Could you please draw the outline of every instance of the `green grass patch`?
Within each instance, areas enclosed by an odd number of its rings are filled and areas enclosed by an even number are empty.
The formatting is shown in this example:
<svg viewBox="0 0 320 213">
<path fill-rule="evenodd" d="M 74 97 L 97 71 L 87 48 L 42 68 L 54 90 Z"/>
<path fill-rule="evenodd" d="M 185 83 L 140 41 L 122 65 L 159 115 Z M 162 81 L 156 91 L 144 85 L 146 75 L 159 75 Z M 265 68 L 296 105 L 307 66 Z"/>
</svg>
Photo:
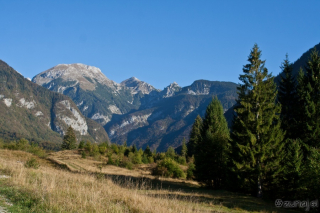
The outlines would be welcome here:
<svg viewBox="0 0 320 213">
<path fill-rule="evenodd" d="M 29 191 L 25 189 L 22 189 L 18 187 L 12 186 L 8 183 L 10 181 L 8 180 L 0 180 L 0 195 L 9 200 L 13 205 L 11 206 L 7 205 L 5 201 L 4 200 L 0 201 L 2 206 L 7 208 L 9 212 L 23 212 L 21 213 L 28 212 L 42 212 L 44 211 L 40 209 L 40 198 L 36 197 L 32 191 Z"/>
</svg>

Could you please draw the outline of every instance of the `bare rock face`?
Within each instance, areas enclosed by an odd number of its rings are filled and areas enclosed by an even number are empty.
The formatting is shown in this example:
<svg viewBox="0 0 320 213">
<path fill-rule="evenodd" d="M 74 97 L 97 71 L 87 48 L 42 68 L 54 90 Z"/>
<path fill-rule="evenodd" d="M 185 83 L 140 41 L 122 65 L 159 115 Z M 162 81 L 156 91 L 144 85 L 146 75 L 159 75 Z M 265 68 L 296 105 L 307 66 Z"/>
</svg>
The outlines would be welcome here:
<svg viewBox="0 0 320 213">
<path fill-rule="evenodd" d="M 60 106 L 60 108 L 59 112 L 56 115 L 56 117 L 63 121 L 67 126 L 71 126 L 74 130 L 79 132 L 82 135 L 87 135 L 88 133 L 88 128 L 87 123 L 85 119 L 79 110 L 71 106 L 70 101 L 68 100 L 63 100 L 56 104 Z M 65 131 L 63 129 L 62 135 L 66 134 L 65 133 Z"/>
</svg>

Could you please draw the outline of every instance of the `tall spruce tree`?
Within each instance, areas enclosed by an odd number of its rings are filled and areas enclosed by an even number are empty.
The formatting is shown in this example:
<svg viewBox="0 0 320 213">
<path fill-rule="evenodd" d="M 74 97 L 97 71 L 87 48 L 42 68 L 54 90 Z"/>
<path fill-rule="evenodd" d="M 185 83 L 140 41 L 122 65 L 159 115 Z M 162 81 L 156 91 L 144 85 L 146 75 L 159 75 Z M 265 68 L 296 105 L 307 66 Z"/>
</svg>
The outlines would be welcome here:
<svg viewBox="0 0 320 213">
<path fill-rule="evenodd" d="M 302 113 L 301 114 L 300 125 L 302 130 L 301 137 L 304 143 L 309 146 L 319 148 L 320 146 L 320 57 L 316 49 L 314 49 L 307 64 L 305 68 L 305 74 L 300 70 L 298 81 L 298 93 L 301 103 L 300 105 Z"/>
<path fill-rule="evenodd" d="M 289 61 L 287 54 L 285 59 L 281 66 L 282 73 L 278 93 L 278 100 L 282 106 L 281 113 L 281 124 L 282 128 L 286 133 L 285 139 L 286 138 L 294 139 L 299 137 L 298 132 L 298 125 L 297 125 L 299 118 L 297 109 L 299 101 L 297 94 L 296 86 L 296 82 L 293 76 L 292 72 L 293 70 L 292 65 Z"/>
<path fill-rule="evenodd" d="M 216 96 L 209 105 L 208 104 L 203 122 L 201 133 L 201 140 L 198 141 L 195 156 L 195 162 L 196 168 L 195 175 L 197 180 L 203 183 L 209 187 L 216 189 L 222 188 L 225 182 L 227 172 L 226 167 L 228 159 L 229 141 L 229 131 L 226 119 L 225 119 L 222 106 L 220 102 Z"/>
<path fill-rule="evenodd" d="M 188 152 L 187 152 L 189 157 L 191 157 L 196 154 L 196 149 L 197 145 L 201 139 L 202 123 L 202 118 L 198 115 L 196 118 L 191 130 L 189 142 L 188 141 L 187 148 Z"/>
<path fill-rule="evenodd" d="M 65 135 L 64 136 L 63 142 L 61 146 L 62 149 L 64 150 L 68 149 L 66 150 L 71 150 L 76 148 L 76 138 L 73 128 L 70 126 L 69 126 Z"/>
<path fill-rule="evenodd" d="M 261 52 L 256 43 L 248 56 L 248 64 L 243 67 L 243 73 L 239 78 L 243 83 L 238 86 L 238 94 L 237 107 L 234 108 L 237 115 L 234 120 L 233 125 L 232 139 L 234 146 L 233 154 L 237 155 L 233 160 L 235 166 L 235 170 L 241 182 L 241 188 L 254 194 L 258 197 L 262 197 L 263 191 L 268 184 L 269 177 L 275 177 L 282 169 L 280 165 L 283 146 L 284 133 L 281 128 L 281 124 L 279 116 L 281 112 L 281 105 L 275 103 L 277 94 L 274 78 L 265 67 L 265 61 L 261 60 Z"/>
</svg>

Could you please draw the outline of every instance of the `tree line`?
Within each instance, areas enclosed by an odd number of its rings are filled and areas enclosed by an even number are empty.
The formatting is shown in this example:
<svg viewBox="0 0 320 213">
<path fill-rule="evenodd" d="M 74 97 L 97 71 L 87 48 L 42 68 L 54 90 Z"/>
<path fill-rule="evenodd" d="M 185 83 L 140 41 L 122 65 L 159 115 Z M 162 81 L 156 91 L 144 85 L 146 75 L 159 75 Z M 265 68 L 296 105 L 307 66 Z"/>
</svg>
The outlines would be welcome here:
<svg viewBox="0 0 320 213">
<path fill-rule="evenodd" d="M 215 189 L 224 189 L 247 193 L 260 197 L 296 199 L 312 199 L 320 197 L 320 76 L 320 57 L 316 49 L 314 49 L 303 71 L 302 67 L 297 78 L 292 73 L 292 66 L 287 55 L 281 66 L 282 71 L 280 84 L 277 86 L 272 75 L 265 66 L 265 61 L 261 59 L 261 51 L 255 43 L 248 57 L 248 64 L 244 65 L 243 72 L 239 78 L 241 82 L 237 88 L 238 96 L 237 102 L 234 108 L 234 116 L 232 126 L 229 131 L 220 101 L 215 97 L 207 108 L 204 118 L 198 116 L 195 120 L 190 135 L 190 139 L 188 143 L 188 156 L 194 156 L 195 162 L 194 177 L 208 187 Z"/>
</svg>

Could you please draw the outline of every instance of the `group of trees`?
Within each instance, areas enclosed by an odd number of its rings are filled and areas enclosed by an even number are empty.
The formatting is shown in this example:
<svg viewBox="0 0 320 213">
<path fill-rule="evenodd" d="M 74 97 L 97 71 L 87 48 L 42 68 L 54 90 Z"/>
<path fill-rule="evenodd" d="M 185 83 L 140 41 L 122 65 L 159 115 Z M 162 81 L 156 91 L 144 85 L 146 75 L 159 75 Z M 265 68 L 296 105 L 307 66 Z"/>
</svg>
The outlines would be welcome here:
<svg viewBox="0 0 320 213">
<path fill-rule="evenodd" d="M 217 189 L 230 189 L 252 194 L 260 198 L 265 194 L 272 197 L 297 198 L 316 198 L 320 191 L 319 185 L 320 177 L 320 153 L 319 149 L 320 141 L 320 58 L 318 52 L 314 50 L 305 68 L 305 72 L 301 69 L 297 80 L 292 73 L 292 66 L 287 57 L 282 64 L 282 80 L 278 88 L 274 81 L 274 77 L 270 74 L 265 66 L 265 61 L 261 60 L 261 52 L 255 44 L 248 58 L 249 63 L 244 66 L 243 73 L 239 78 L 242 82 L 238 87 L 238 96 L 232 128 L 229 130 L 223 113 L 223 109 L 218 99 L 214 98 L 207 108 L 204 119 L 198 116 L 193 125 L 188 146 L 188 155 L 194 155 L 195 161 L 195 178 L 209 187 Z"/>
</svg>

